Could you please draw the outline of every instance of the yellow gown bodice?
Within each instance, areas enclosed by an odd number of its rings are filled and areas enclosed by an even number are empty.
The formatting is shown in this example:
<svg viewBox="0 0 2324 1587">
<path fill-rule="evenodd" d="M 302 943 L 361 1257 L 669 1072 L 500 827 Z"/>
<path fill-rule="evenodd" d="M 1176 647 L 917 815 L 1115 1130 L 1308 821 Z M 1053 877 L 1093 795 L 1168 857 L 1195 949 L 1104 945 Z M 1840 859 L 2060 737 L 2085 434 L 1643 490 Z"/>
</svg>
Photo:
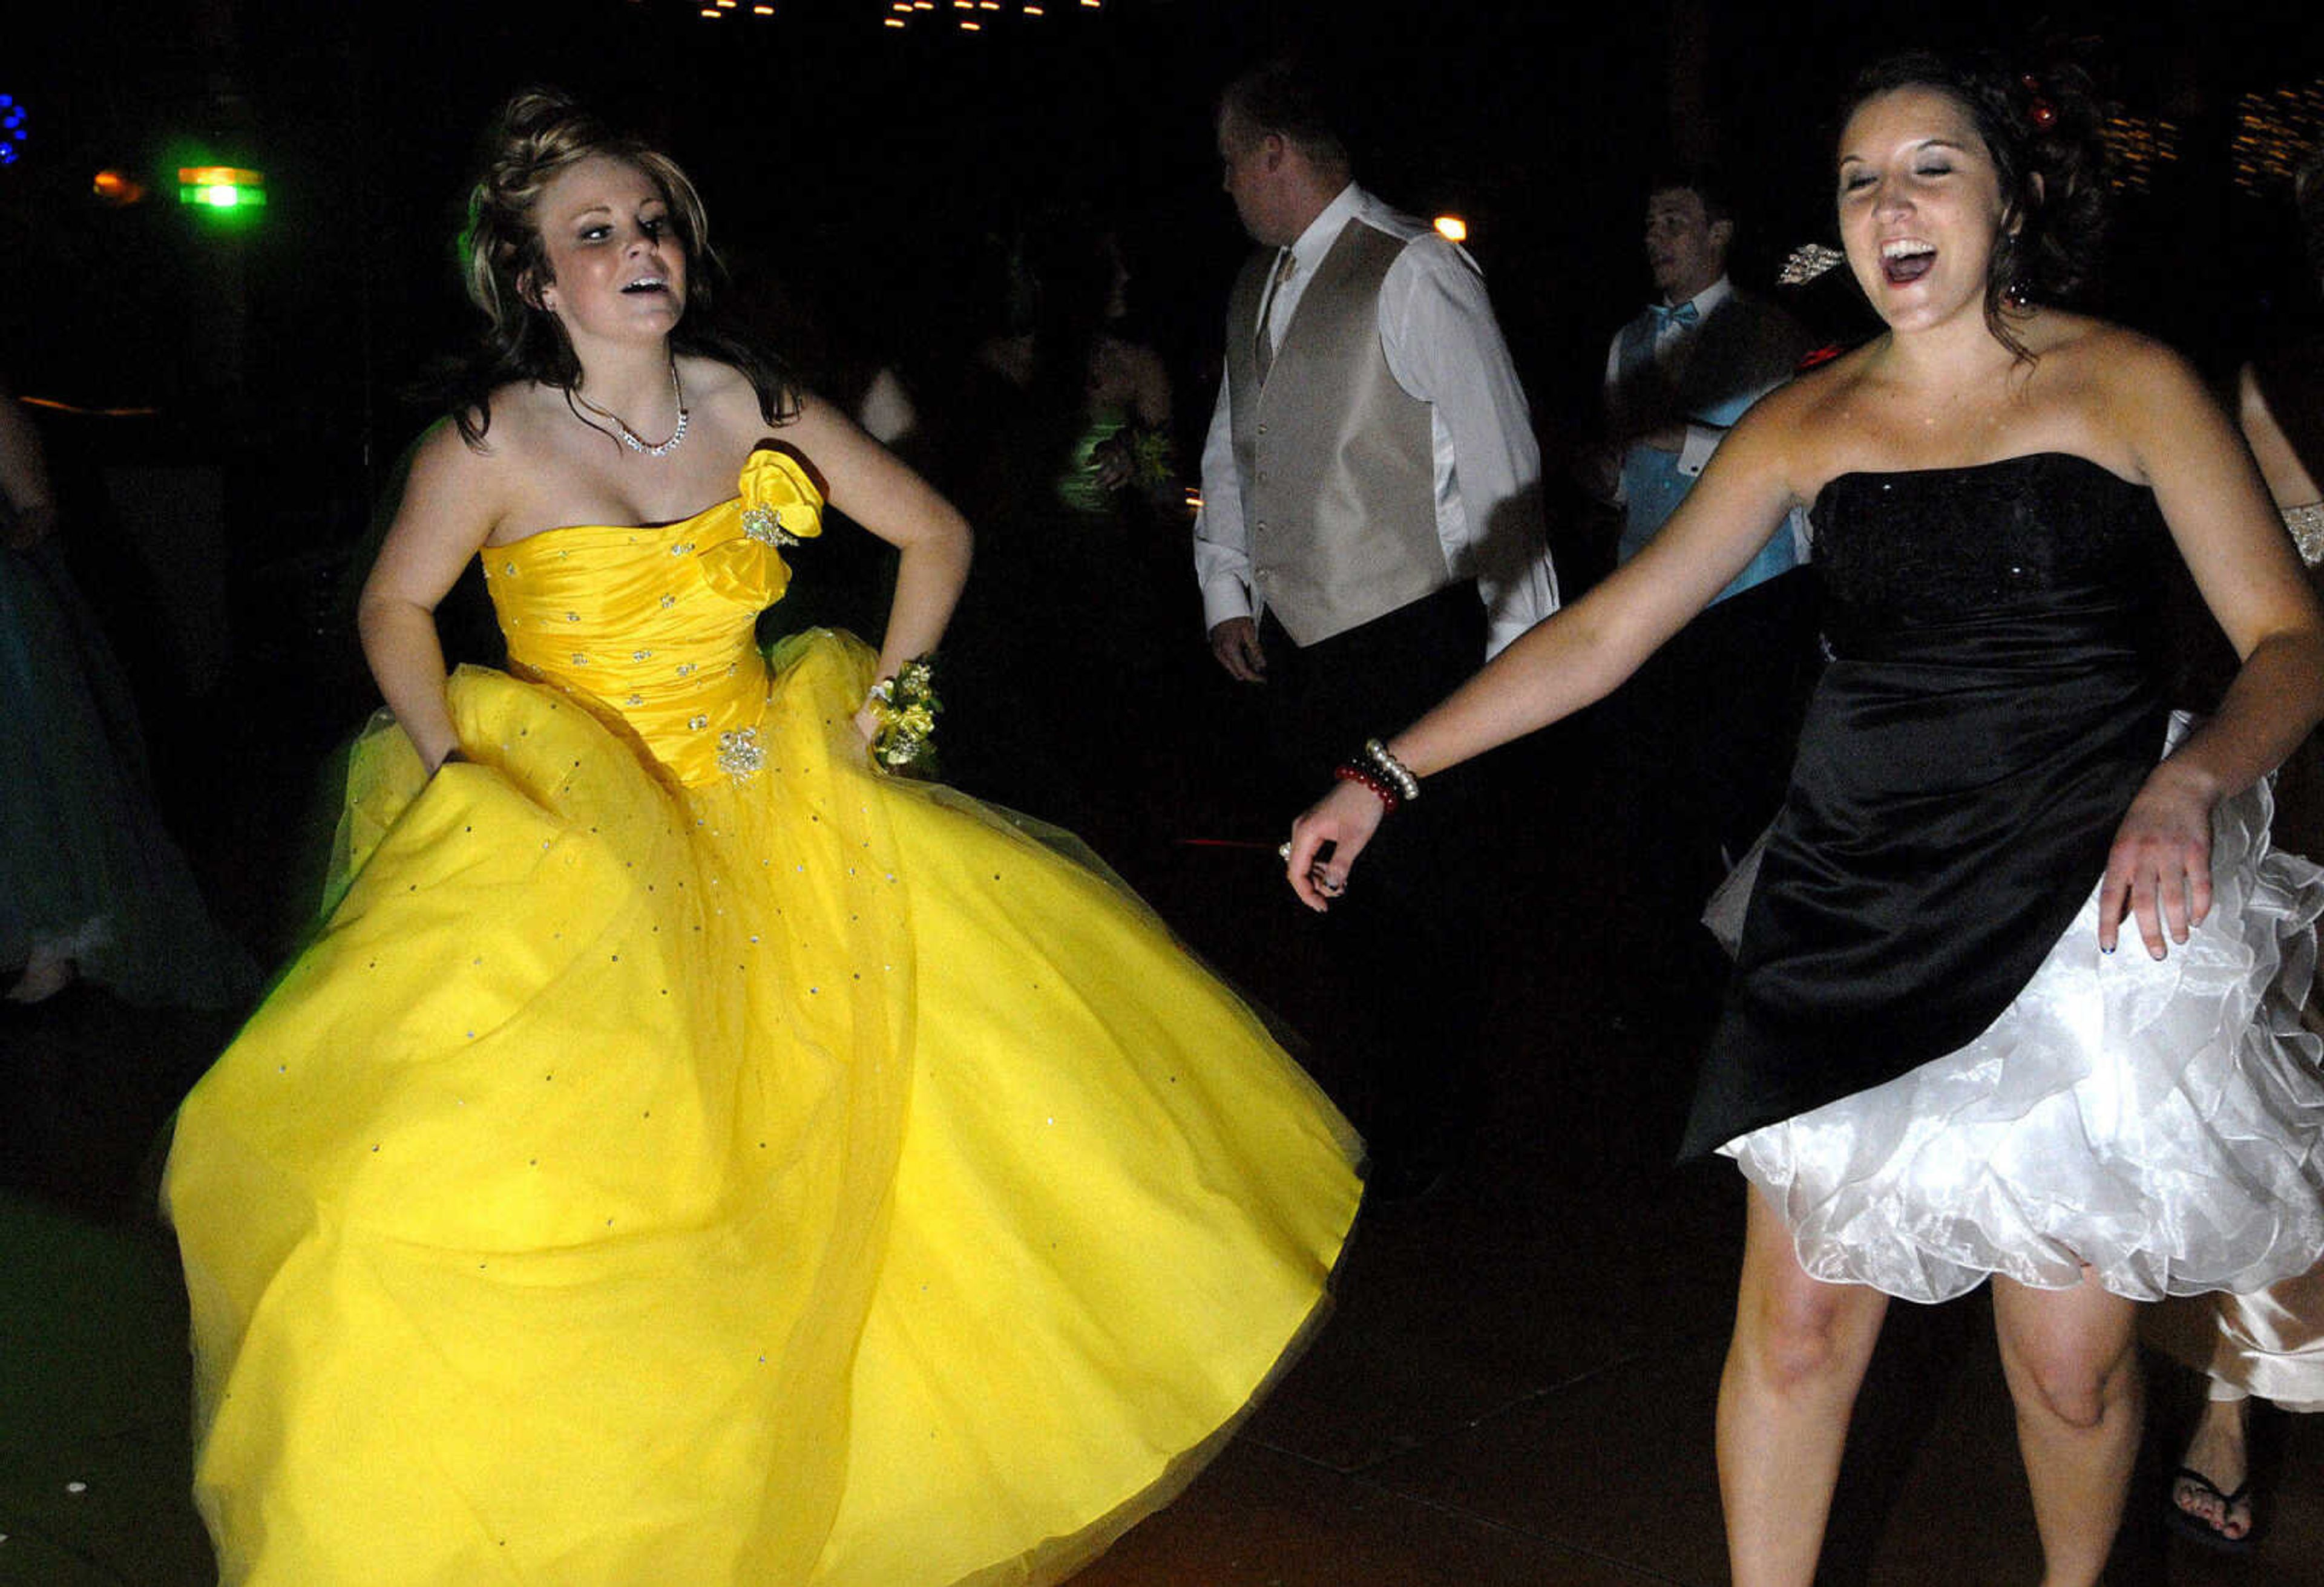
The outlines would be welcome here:
<svg viewBox="0 0 2324 1587">
<path fill-rule="evenodd" d="M 786 453 L 755 452 L 734 498 L 680 521 L 659 527 L 576 526 L 539 533 L 483 553 L 483 565 L 513 669 L 595 702 L 685 784 L 753 774 L 761 754 L 754 725 L 767 698 L 770 676 L 754 638 L 755 616 L 784 594 L 791 574 L 780 549 L 819 535 L 822 497 L 805 470 Z"/>
</svg>

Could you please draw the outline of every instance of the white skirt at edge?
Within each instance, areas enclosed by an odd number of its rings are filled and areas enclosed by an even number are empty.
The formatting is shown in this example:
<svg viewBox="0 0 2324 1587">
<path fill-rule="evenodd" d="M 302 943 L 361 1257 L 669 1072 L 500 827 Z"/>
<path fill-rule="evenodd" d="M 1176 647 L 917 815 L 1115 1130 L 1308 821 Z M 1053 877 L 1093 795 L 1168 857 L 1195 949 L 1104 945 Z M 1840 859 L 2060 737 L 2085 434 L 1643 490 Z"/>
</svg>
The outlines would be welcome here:
<svg viewBox="0 0 2324 1587">
<path fill-rule="evenodd" d="M 1739 1137 L 1721 1148 L 1783 1213 L 1804 1271 L 1821 1280 L 1869 1285 L 1901 1298 L 1931 1303 L 1967 1292 L 1994 1272 L 2045 1289 L 2074 1286 L 2087 1263 L 2107 1290 L 2138 1300 L 2215 1290 L 2245 1293 L 2314 1267 L 2324 1249 L 2324 1041 L 2301 1029 L 2297 1014 L 2316 974 L 2315 922 L 2324 911 L 2324 869 L 2267 846 L 2273 800 L 2264 783 L 2220 806 L 2214 820 L 2214 905 L 2208 921 L 2158 963 L 2127 924 L 2114 956 L 2098 949 L 2096 890 L 2012 1004 L 1973 1042 L 1888 1083 Z"/>
</svg>

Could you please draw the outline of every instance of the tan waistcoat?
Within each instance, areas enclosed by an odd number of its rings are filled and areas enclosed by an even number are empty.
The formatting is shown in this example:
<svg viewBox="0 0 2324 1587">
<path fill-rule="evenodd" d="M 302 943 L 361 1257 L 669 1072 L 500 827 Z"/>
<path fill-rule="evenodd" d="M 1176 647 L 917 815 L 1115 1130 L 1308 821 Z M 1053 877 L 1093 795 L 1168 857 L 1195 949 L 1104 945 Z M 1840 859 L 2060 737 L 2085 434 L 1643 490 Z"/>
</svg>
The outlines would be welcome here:
<svg viewBox="0 0 2324 1587">
<path fill-rule="evenodd" d="M 1246 264 L 1231 296 L 1228 326 L 1231 435 L 1240 479 L 1255 595 L 1303 648 L 1387 614 L 1452 582 L 1436 529 L 1431 407 L 1404 392 L 1388 369 L 1378 331 L 1378 299 L 1382 281 L 1406 243 L 1359 218 L 1351 218 L 1301 295 L 1262 383 L 1254 342 L 1259 302 L 1277 255 L 1264 251 Z"/>
</svg>

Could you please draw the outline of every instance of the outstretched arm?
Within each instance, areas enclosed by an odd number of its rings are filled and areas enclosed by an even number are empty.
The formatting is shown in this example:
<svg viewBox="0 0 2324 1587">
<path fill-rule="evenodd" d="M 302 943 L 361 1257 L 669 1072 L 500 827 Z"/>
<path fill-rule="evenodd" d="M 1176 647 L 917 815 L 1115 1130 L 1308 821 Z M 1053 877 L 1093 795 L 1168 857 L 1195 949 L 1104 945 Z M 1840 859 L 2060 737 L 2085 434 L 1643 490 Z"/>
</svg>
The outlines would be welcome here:
<svg viewBox="0 0 2324 1587">
<path fill-rule="evenodd" d="M 1646 548 L 1584 597 L 1526 632 L 1435 709 L 1388 741 L 1390 753 L 1423 778 L 1565 717 L 1609 693 L 1711 600 L 1757 552 L 1796 501 L 1785 405 L 1763 405 L 1736 428 L 1675 516 Z M 1359 784 L 1342 783 L 1296 822 L 1286 868 L 1291 885 L 1309 906 L 1323 911 L 1379 823 L 1384 805 Z M 1319 866 L 1318 852 L 1328 843 L 1334 852 Z"/>
</svg>

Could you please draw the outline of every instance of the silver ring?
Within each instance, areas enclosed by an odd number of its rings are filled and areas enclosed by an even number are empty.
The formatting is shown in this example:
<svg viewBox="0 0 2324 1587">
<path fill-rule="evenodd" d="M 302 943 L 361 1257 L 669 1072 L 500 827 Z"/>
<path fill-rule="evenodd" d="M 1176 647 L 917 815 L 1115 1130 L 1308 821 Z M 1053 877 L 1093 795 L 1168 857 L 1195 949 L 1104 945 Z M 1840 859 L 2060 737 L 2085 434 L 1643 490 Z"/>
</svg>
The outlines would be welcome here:
<svg viewBox="0 0 2324 1587">
<path fill-rule="evenodd" d="M 1293 843 L 1287 840 L 1279 846 L 1277 851 L 1278 858 L 1287 863 L 1291 858 Z"/>
</svg>

